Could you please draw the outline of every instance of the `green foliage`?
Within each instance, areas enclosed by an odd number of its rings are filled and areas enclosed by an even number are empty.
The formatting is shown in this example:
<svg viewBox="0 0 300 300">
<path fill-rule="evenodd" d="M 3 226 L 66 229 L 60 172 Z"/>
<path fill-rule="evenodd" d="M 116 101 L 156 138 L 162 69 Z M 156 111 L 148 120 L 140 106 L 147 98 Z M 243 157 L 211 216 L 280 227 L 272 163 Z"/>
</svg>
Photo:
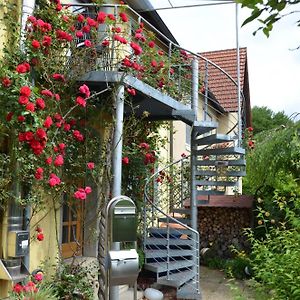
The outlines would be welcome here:
<svg viewBox="0 0 300 300">
<path fill-rule="evenodd" d="M 292 122 L 284 112 L 279 112 L 275 113 L 270 109 L 265 106 L 261 107 L 255 106 L 252 109 L 252 117 L 253 133 L 256 134 L 266 130 L 268 130 L 282 126 L 292 125 Z"/>
<path fill-rule="evenodd" d="M 60 264 L 55 275 L 47 282 L 56 293 L 60 299 L 78 299 L 79 296 L 81 300 L 82 299 L 93 299 L 93 292 L 94 294 L 93 285 L 93 276 L 96 272 L 94 266 L 89 266 L 87 267 L 82 264 L 64 264 Z"/>
<path fill-rule="evenodd" d="M 285 0 L 276 1 L 274 0 L 237 0 L 237 2 L 242 4 L 242 7 L 248 7 L 251 11 L 251 15 L 243 22 L 243 26 L 255 20 L 259 21 L 261 25 L 253 34 L 255 35 L 258 31 L 262 30 L 264 34 L 268 37 L 273 28 L 273 25 L 283 18 L 284 18 L 290 15 L 299 11 L 293 9 L 300 1 L 298 0 L 293 1 Z M 297 26 L 300 26 L 300 20 L 297 21 Z"/>
<path fill-rule="evenodd" d="M 235 257 L 235 258 L 227 260 L 225 264 L 225 273 L 226 273 L 228 277 L 233 277 L 237 279 L 244 279 L 249 277 L 250 276 L 245 273 L 245 269 L 246 267 L 250 268 L 250 260 L 247 256 L 243 254 L 240 254 Z"/>
<path fill-rule="evenodd" d="M 255 195 L 257 199 L 256 207 L 256 228 L 252 230 L 248 229 L 246 233 L 252 245 L 252 251 L 250 257 L 255 279 L 263 292 L 268 293 L 268 299 L 280 300 L 287 299 L 300 299 L 300 277 L 299 273 L 300 267 L 299 257 L 300 253 L 300 183 L 299 179 L 300 171 L 300 122 L 284 128 L 270 130 L 256 135 L 256 148 L 247 154 L 247 173 L 244 186 L 248 193 Z"/>
</svg>

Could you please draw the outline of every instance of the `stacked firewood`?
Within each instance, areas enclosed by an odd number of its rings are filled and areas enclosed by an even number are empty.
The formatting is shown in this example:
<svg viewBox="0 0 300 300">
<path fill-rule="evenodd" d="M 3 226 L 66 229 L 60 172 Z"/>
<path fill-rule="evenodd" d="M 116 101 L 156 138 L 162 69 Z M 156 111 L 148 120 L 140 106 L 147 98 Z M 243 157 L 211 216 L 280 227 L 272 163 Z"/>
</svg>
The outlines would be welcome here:
<svg viewBox="0 0 300 300">
<path fill-rule="evenodd" d="M 251 210 L 247 208 L 213 207 L 200 207 L 198 210 L 198 223 L 200 235 L 200 249 L 205 248 L 213 248 L 217 255 L 224 258 L 229 257 L 232 255 L 230 247 L 232 245 L 239 249 L 247 248 L 248 244 L 246 239 L 243 233 L 243 229 L 251 227 Z"/>
</svg>

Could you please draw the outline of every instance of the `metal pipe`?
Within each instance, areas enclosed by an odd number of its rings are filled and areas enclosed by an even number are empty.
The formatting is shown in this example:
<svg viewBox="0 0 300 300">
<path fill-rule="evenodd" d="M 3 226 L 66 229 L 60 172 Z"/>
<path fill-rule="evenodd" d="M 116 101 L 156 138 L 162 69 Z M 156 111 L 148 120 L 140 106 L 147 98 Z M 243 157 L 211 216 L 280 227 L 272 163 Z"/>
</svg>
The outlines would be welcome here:
<svg viewBox="0 0 300 300">
<path fill-rule="evenodd" d="M 205 99 L 204 116 L 204 121 L 208 120 L 207 119 L 208 109 L 208 63 L 206 60 L 205 67 L 205 78 L 204 82 L 205 92 Z"/>
<path fill-rule="evenodd" d="M 115 129 L 113 143 L 112 168 L 113 178 L 112 196 L 116 197 L 121 195 L 122 171 L 122 157 L 123 135 L 123 129 L 124 107 L 124 86 L 120 85 L 117 89 L 115 96 L 115 104 L 116 108 L 115 119 Z M 119 300 L 119 290 L 118 286 L 110 287 L 109 300 Z M 120 243 L 116 242 L 112 243 L 111 250 L 120 250 Z"/>
<path fill-rule="evenodd" d="M 194 57 L 192 61 L 192 95 L 191 107 L 193 110 L 195 114 L 195 121 L 199 120 L 198 119 L 197 115 L 198 117 L 199 95 L 199 63 L 198 59 Z"/>
<path fill-rule="evenodd" d="M 35 7 L 35 0 L 23 0 L 22 6 L 21 25 L 21 32 L 20 45 L 21 51 L 23 51 L 25 50 L 24 46 L 25 34 L 26 24 L 28 17 L 28 16 L 32 15 L 33 12 Z"/>
<path fill-rule="evenodd" d="M 240 58 L 239 39 L 239 5 L 240 4 L 236 3 L 236 49 L 237 71 L 237 91 L 238 111 L 238 146 L 241 146 L 242 135 L 241 116 L 241 93 L 240 74 Z"/>
</svg>

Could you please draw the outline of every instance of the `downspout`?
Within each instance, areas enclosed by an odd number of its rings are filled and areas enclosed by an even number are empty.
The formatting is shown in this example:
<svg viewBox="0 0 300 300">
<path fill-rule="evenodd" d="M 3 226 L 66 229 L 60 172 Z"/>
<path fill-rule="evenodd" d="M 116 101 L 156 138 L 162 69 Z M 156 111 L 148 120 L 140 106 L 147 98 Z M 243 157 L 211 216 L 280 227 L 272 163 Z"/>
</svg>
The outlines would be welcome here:
<svg viewBox="0 0 300 300">
<path fill-rule="evenodd" d="M 22 8 L 21 23 L 21 30 L 20 47 L 21 51 L 25 51 L 24 43 L 25 39 L 25 35 L 26 23 L 29 16 L 32 15 L 35 7 L 35 0 L 23 0 Z M 24 213 L 24 217 L 23 224 L 24 228 L 26 231 L 30 231 L 30 226 L 31 208 L 28 204 L 25 208 Z M 25 267 L 29 270 L 30 262 L 30 247 L 29 245 L 28 251 L 24 258 L 24 263 Z"/>
</svg>

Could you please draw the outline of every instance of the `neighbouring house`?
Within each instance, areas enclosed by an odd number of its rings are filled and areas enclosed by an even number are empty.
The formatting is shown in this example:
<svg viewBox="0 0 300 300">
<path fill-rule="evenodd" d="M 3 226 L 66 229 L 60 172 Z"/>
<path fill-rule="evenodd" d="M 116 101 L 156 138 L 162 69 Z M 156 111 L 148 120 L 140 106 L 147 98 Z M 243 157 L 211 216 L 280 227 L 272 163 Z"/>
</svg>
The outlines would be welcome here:
<svg viewBox="0 0 300 300">
<path fill-rule="evenodd" d="M 2 163 L 10 153 L 11 142 L 15 136 L 20 149 L 28 152 L 36 169 L 30 167 L 24 171 L 29 172 L 28 181 L 18 174 L 26 157 L 16 162 L 14 155 L 9 157 L 16 171 L 5 187 L 12 197 L 1 202 L 0 217 L 1 230 L 0 241 L 0 298 L 4 298 L 13 285 L 23 280 L 45 260 L 53 264 L 57 263 L 57 257 L 66 258 L 76 256 L 105 258 L 107 249 L 102 250 L 100 241 L 106 228 L 101 227 L 106 202 L 105 193 L 111 197 L 121 195 L 122 188 L 115 178 L 121 178 L 122 155 L 127 145 L 122 149 L 122 127 L 131 116 L 145 121 L 145 129 L 153 123 L 169 122 L 170 130 L 165 129 L 161 132 L 169 137 L 169 142 L 161 152 L 171 160 L 178 158 L 178 162 L 167 165 L 161 170 L 155 171 L 155 152 L 145 143 L 138 147 L 151 176 L 145 187 L 145 197 L 139 204 L 143 213 L 140 217 L 139 233 L 141 246 L 145 256 L 144 268 L 154 273 L 158 284 L 176 286 L 178 298 L 199 299 L 201 295 L 199 287 L 199 251 L 200 245 L 198 229 L 197 206 L 206 197 L 228 193 L 228 189 L 237 187 L 244 172 L 245 164 L 244 153 L 240 140 L 242 127 L 236 124 L 249 124 L 249 95 L 246 58 L 242 56 L 242 87 L 245 97 L 238 114 L 235 77 L 228 76 L 225 66 L 218 65 L 214 59 L 181 49 L 175 38 L 148 1 L 127 1 L 127 6 L 113 1 L 109 4 L 97 5 L 84 1 L 72 2 L 65 11 L 60 5 L 60 1 L 50 1 L 47 13 L 54 12 L 53 24 L 27 17 L 35 13 L 35 1 L 14 7 L 20 19 L 22 30 L 34 33 L 38 32 L 36 39 L 21 43 L 20 57 L 16 64 L 3 67 L 1 93 L 2 99 L 8 95 L 16 102 L 1 111 L 2 122 L 7 122 L 7 128 L 14 123 L 17 131 L 2 140 Z M 42 67 L 38 62 L 51 65 L 52 61 L 46 57 L 55 53 L 53 70 L 59 70 L 52 79 L 39 72 Z M 100 184 L 100 189 L 92 180 L 95 176 L 99 182 L 103 183 L 104 166 L 108 166 L 109 182 L 113 187 L 111 193 Z M 230 90 L 232 97 L 228 101 L 214 83 L 214 79 L 219 80 L 225 75 L 224 90 Z M 44 205 L 35 210 L 36 198 L 28 199 L 32 192 L 39 191 Z M 64 110 L 65 114 L 45 114 L 52 106 Z M 16 36 L 6 26 L 6 43 Z M 71 85 L 75 90 L 65 89 L 64 82 L 72 83 L 70 78 L 78 84 Z M 49 116 L 56 127 L 51 134 Z M 112 145 L 107 152 L 100 152 L 108 143 Z M 66 106 L 76 98 L 76 108 Z M 92 160 L 100 163 L 96 174 Z M 83 170 L 76 164 L 81 158 L 84 163 Z M 190 209 L 183 204 L 186 198 L 190 199 Z M 37 18 L 50 18 L 44 13 L 38 13 Z M 14 198 L 24 200 L 23 204 L 14 202 Z M 189 156 L 181 157 L 182 152 L 190 152 Z M 130 162 L 123 159 L 123 169 Z M 58 132 L 62 134 L 62 140 L 58 143 Z M 12 115 L 21 111 L 22 118 Z M 59 99 L 60 91 L 66 99 Z M 23 46 L 30 50 L 24 54 Z M 22 127 L 23 122 L 28 122 L 27 127 Z M 22 85 L 27 84 L 27 89 L 21 89 Z M 57 48 L 51 48 L 51 43 L 55 44 Z M 203 69 L 207 65 L 208 75 Z M 45 128 L 37 133 L 40 126 Z M 89 133 L 84 139 L 83 132 Z M 71 146 L 64 149 L 69 141 Z M 60 169 L 65 159 L 65 167 Z"/>
</svg>

